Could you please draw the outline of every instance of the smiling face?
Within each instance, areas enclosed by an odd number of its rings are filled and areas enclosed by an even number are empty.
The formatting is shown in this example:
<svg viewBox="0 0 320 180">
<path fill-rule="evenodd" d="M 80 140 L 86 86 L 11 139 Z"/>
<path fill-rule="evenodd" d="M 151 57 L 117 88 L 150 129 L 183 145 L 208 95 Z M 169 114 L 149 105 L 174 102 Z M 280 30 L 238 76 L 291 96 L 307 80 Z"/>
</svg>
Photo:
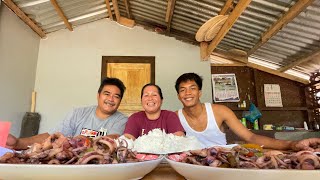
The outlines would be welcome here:
<svg viewBox="0 0 320 180">
<path fill-rule="evenodd" d="M 181 82 L 179 86 L 178 93 L 178 98 L 182 103 L 184 107 L 192 107 L 199 103 L 200 103 L 200 98 L 202 94 L 202 93 L 195 81 L 191 80 L 188 81 L 182 82 Z"/>
<path fill-rule="evenodd" d="M 97 94 L 98 106 L 96 113 L 97 111 L 97 116 L 101 118 L 105 118 L 111 115 L 115 112 L 116 112 L 120 104 L 121 100 L 121 92 L 119 88 L 117 86 L 113 85 L 105 85 L 100 93 Z"/>
<path fill-rule="evenodd" d="M 145 112 L 150 114 L 159 113 L 161 110 L 162 100 L 161 98 L 158 90 L 157 87 L 151 85 L 146 87 L 145 87 L 143 91 L 141 100 L 142 104 L 143 109 L 144 107 Z"/>
</svg>

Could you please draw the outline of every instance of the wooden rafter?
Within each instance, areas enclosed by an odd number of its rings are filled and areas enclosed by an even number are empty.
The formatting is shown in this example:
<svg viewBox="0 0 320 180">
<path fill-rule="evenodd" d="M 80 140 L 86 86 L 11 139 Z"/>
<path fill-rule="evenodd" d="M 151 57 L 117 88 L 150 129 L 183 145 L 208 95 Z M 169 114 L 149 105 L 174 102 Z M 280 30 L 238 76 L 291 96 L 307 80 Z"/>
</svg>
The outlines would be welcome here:
<svg viewBox="0 0 320 180">
<path fill-rule="evenodd" d="M 281 77 L 288 79 L 305 84 L 309 84 L 309 81 L 305 79 L 300 78 L 289 74 L 279 72 L 279 71 L 267 68 L 253 63 L 244 63 L 236 62 L 233 64 L 211 64 L 211 66 L 246 66 L 255 69 L 265 72 Z"/>
<path fill-rule="evenodd" d="M 230 9 L 233 7 L 233 0 L 227 0 L 224 6 L 219 13 L 219 15 L 223 15 L 227 14 L 227 13 L 229 10 Z"/>
<path fill-rule="evenodd" d="M 257 49 L 265 43 L 274 35 L 288 23 L 294 18 L 298 15 L 310 5 L 314 0 L 298 0 L 293 6 L 276 22 L 261 36 L 261 40 L 248 52 L 248 55 L 250 55 L 254 53 Z"/>
<path fill-rule="evenodd" d="M 210 55 L 208 54 L 207 53 L 208 42 L 200 42 L 200 56 L 202 61 L 207 61 L 208 60 Z"/>
<path fill-rule="evenodd" d="M 220 50 L 216 49 L 213 53 L 212 51 L 212 55 L 213 55 L 226 59 L 241 63 L 248 63 L 248 57 L 240 56 L 236 54 Z"/>
<path fill-rule="evenodd" d="M 120 13 L 118 5 L 118 1 L 116 0 L 112 0 L 114 12 L 115 12 L 117 22 L 122 25 L 132 28 L 135 24 L 135 21 L 131 19 L 124 17 L 121 16 Z"/>
<path fill-rule="evenodd" d="M 132 18 L 130 9 L 130 5 L 129 0 L 124 0 L 124 2 L 126 9 L 127 14 L 129 19 L 131 19 Z"/>
<path fill-rule="evenodd" d="M 20 19 L 24 22 L 35 32 L 42 38 L 45 38 L 46 36 L 45 32 L 30 19 L 19 7 L 10 0 L 4 0 L 3 2 L 5 3 L 7 7 L 11 9 Z"/>
<path fill-rule="evenodd" d="M 71 25 L 63 12 L 58 4 L 56 0 L 50 0 L 51 3 L 54 7 L 56 11 L 60 17 L 64 22 L 64 23 L 69 30 L 72 31 L 73 31 L 72 25 Z"/>
<path fill-rule="evenodd" d="M 251 0 L 240 0 L 234 9 L 230 14 L 228 18 L 218 33 L 212 41 L 208 47 L 208 54 L 212 54 L 211 53 L 217 46 L 228 32 L 233 25 L 242 13 L 247 7 L 250 4 Z"/>
<path fill-rule="evenodd" d="M 261 66 L 253 63 L 247 63 L 247 66 L 252 68 L 260 70 L 272 74 L 285 78 L 295 81 L 300 82 L 304 84 L 308 84 L 309 82 L 308 80 L 297 77 L 286 73 L 279 72 L 279 71 L 264 67 L 265 66 Z"/>
<path fill-rule="evenodd" d="M 106 5 L 108 13 L 110 19 L 113 20 L 113 17 L 111 9 L 109 0 L 105 0 Z"/>
<path fill-rule="evenodd" d="M 292 68 L 302 63 L 309 61 L 318 56 L 320 56 L 320 50 L 318 51 L 317 51 L 311 54 L 308 54 L 308 55 L 301 58 L 283 67 L 279 69 L 277 70 L 281 72 L 287 71 L 287 70 Z"/>
<path fill-rule="evenodd" d="M 263 66 L 248 62 L 248 57 L 243 57 L 235 55 L 229 52 L 223 51 L 216 49 L 211 55 L 212 58 L 216 57 L 224 59 L 229 61 L 233 61 L 234 64 L 215 64 L 211 63 L 211 66 L 245 66 L 260 70 L 274 75 L 289 79 L 295 81 L 300 82 L 304 84 L 308 84 L 309 82 L 308 80 L 297 77 L 286 73 L 280 72 L 278 70 L 274 70 Z"/>
<path fill-rule="evenodd" d="M 120 17 L 120 19 L 118 23 L 120 24 L 131 28 L 135 26 L 135 21 L 131 19 L 129 19 L 125 17 Z"/>
<path fill-rule="evenodd" d="M 165 20 L 167 23 L 167 32 L 170 32 L 171 27 L 171 23 L 174 10 L 175 6 L 175 1 L 177 0 L 168 0 L 166 15 Z"/>
<path fill-rule="evenodd" d="M 120 20 L 120 12 L 118 6 L 118 1 L 116 0 L 112 0 L 114 12 L 115 12 L 117 22 L 121 21 Z"/>
</svg>

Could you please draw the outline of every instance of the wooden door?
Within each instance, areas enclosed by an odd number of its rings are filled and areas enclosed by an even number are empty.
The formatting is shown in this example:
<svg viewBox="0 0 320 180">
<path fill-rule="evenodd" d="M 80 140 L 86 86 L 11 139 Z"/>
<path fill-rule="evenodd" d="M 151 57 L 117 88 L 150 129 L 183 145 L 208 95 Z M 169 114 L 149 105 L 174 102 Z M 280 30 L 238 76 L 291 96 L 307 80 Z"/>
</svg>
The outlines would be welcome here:
<svg viewBox="0 0 320 180">
<path fill-rule="evenodd" d="M 126 90 L 120 106 L 118 110 L 123 113 L 129 116 L 133 113 L 142 110 L 141 101 L 141 90 L 144 85 L 151 82 L 155 82 L 154 73 L 154 57 L 125 57 L 117 56 L 119 57 L 111 56 L 113 57 L 108 56 L 104 56 L 102 64 L 102 78 L 106 77 L 115 77 L 120 79 L 126 85 Z"/>
</svg>

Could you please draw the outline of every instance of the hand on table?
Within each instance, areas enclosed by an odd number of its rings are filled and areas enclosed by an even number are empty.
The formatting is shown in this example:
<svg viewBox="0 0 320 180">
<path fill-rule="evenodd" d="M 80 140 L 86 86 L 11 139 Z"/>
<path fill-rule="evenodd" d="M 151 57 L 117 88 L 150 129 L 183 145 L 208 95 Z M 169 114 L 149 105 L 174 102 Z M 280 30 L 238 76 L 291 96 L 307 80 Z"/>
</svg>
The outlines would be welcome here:
<svg viewBox="0 0 320 180">
<path fill-rule="evenodd" d="M 6 144 L 6 148 L 13 149 L 16 147 L 18 140 L 16 137 L 11 134 L 9 134 L 7 138 Z"/>
<path fill-rule="evenodd" d="M 308 138 L 310 139 L 306 139 L 298 141 L 293 143 L 291 147 L 293 149 L 291 150 L 298 151 L 302 150 L 315 151 L 320 152 L 320 138 Z"/>
</svg>

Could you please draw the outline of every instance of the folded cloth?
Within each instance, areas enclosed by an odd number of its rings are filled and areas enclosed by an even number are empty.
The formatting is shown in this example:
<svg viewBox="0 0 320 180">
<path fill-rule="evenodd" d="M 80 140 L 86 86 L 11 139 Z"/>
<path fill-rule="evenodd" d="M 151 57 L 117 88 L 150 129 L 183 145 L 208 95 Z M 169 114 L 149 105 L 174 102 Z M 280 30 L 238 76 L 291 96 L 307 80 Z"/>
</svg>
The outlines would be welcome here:
<svg viewBox="0 0 320 180">
<path fill-rule="evenodd" d="M 9 152 L 13 152 L 13 150 L 2 147 L 0 147 L 0 157 L 4 155 L 5 153 Z"/>
</svg>

